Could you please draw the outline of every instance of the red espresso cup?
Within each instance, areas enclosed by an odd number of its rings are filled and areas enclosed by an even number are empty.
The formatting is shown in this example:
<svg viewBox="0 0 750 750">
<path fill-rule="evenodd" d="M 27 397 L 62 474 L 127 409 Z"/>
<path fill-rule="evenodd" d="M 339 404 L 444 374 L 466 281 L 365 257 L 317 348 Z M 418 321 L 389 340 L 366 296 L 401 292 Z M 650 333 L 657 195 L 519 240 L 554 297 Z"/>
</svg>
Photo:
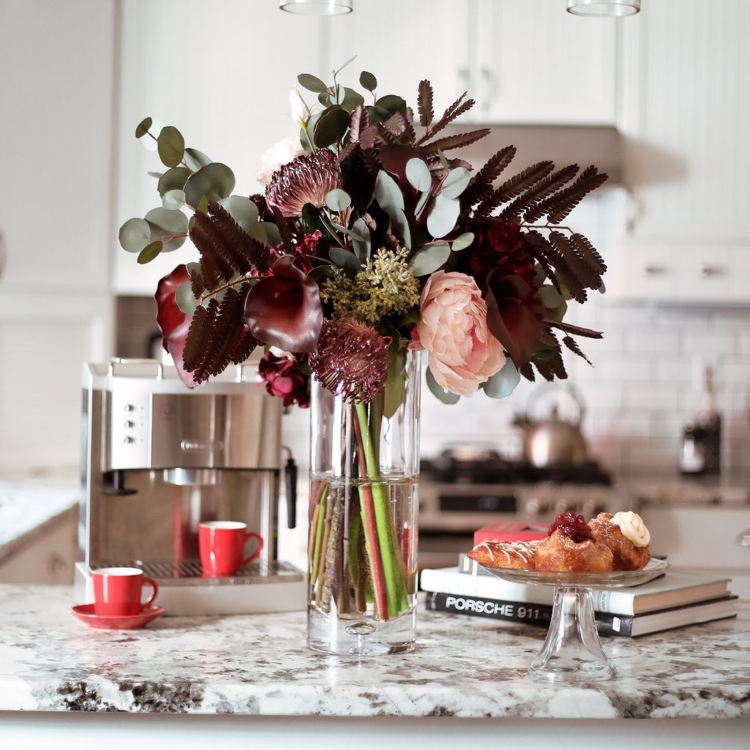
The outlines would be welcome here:
<svg viewBox="0 0 750 750">
<path fill-rule="evenodd" d="M 111 616 L 131 616 L 136 615 L 153 603 L 158 593 L 158 584 L 152 579 L 144 576 L 143 572 L 137 568 L 121 567 L 114 567 L 95 570 L 92 573 L 94 588 L 94 611 L 96 615 Z M 145 603 L 141 603 L 143 583 L 150 584 L 153 589 L 151 596 Z"/>
<path fill-rule="evenodd" d="M 264 541 L 260 534 L 247 531 L 246 523 L 229 521 L 202 522 L 199 526 L 199 546 L 202 566 L 205 574 L 212 576 L 228 576 L 236 573 L 245 565 L 257 558 L 263 549 Z M 252 538 L 257 539 L 258 545 L 252 556 L 245 557 L 245 549 L 247 542 Z"/>
</svg>

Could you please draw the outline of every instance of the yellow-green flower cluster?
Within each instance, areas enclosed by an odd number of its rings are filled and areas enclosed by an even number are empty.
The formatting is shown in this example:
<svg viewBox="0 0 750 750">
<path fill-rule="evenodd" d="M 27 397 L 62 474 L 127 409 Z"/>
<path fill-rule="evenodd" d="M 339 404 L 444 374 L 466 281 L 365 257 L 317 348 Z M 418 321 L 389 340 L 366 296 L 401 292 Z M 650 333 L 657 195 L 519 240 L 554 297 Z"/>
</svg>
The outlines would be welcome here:
<svg viewBox="0 0 750 750">
<path fill-rule="evenodd" d="M 393 251 L 382 248 L 372 258 L 368 259 L 364 268 L 351 280 L 341 268 L 334 269 L 333 277 L 326 281 L 322 289 L 323 300 L 332 304 L 334 318 L 350 318 L 373 325 L 378 324 L 385 317 L 396 314 L 403 314 L 419 304 L 420 293 L 418 280 L 408 268 L 406 248 Z"/>
</svg>

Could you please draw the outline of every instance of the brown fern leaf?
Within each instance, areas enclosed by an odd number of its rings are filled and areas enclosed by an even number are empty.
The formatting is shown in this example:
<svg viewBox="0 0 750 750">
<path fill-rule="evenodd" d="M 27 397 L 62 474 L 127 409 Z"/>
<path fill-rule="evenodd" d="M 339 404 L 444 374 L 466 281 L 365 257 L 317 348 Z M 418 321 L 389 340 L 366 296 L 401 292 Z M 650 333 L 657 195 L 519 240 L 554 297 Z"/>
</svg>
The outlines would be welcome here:
<svg viewBox="0 0 750 750">
<path fill-rule="evenodd" d="M 554 270 L 547 260 L 544 252 L 547 241 L 542 235 L 534 230 L 526 232 L 523 236 L 525 237 L 524 246 L 525 250 L 542 266 L 546 276 L 552 283 L 556 290 L 561 294 L 561 289 L 560 284 L 555 274 Z"/>
<path fill-rule="evenodd" d="M 567 373 L 565 369 L 561 354 L 559 350 L 555 350 L 551 357 L 540 362 L 534 361 L 534 364 L 541 375 L 548 381 L 553 381 L 556 377 L 559 379 L 567 379 Z"/>
<path fill-rule="evenodd" d="M 288 254 L 295 255 L 295 245 L 293 228 L 288 218 L 282 215 L 278 209 L 274 207 L 273 212 L 274 219 L 280 234 L 284 248 Z"/>
<path fill-rule="evenodd" d="M 377 123 L 374 124 L 362 129 L 359 136 L 360 147 L 365 150 L 373 148 L 378 141 L 378 132 Z"/>
<path fill-rule="evenodd" d="M 233 352 L 244 336 L 245 328 L 243 317 L 244 295 L 229 287 L 225 292 L 216 316 L 205 355 L 201 363 L 194 372 L 194 378 L 199 382 L 219 374 L 224 371 L 231 361 Z"/>
<path fill-rule="evenodd" d="M 341 149 L 338 155 L 338 161 L 340 165 L 344 160 L 353 153 L 353 151 L 357 148 L 359 144 L 355 142 L 351 142 Z"/>
<path fill-rule="evenodd" d="M 551 223 L 558 223 L 566 218 L 587 194 L 597 188 L 607 180 L 608 176 L 597 171 L 596 167 L 591 166 L 584 170 L 574 183 L 546 199 L 537 207 L 546 215 Z"/>
<path fill-rule="evenodd" d="M 491 132 L 489 128 L 484 128 L 468 132 L 451 135 L 445 137 L 424 145 L 424 151 L 427 155 L 456 148 L 463 147 L 472 144 L 485 137 Z"/>
<path fill-rule="evenodd" d="M 554 169 L 553 161 L 542 161 L 529 167 L 513 177 L 492 191 L 490 197 L 483 201 L 475 211 L 475 215 L 479 217 L 487 217 L 501 204 L 519 195 L 545 177 Z"/>
<path fill-rule="evenodd" d="M 593 366 L 591 362 L 585 354 L 583 353 L 578 344 L 572 337 L 565 335 L 562 340 L 566 347 L 578 356 L 585 360 L 589 365 Z"/>
<path fill-rule="evenodd" d="M 535 258 L 543 257 L 549 265 L 553 266 L 555 274 L 560 282 L 565 285 L 574 299 L 579 302 L 584 302 L 587 298 L 585 287 L 581 282 L 576 273 L 570 266 L 565 257 L 554 244 L 535 230 L 526 232 L 526 237 L 535 249 Z"/>
<path fill-rule="evenodd" d="M 211 337 L 211 333 L 219 303 L 213 297 L 206 307 L 198 306 L 193 314 L 183 354 L 183 364 L 186 372 L 193 372 L 199 367 L 203 360 Z"/>
<path fill-rule="evenodd" d="M 594 339 L 599 339 L 603 338 L 603 333 L 598 331 L 577 326 L 548 318 L 545 318 L 543 322 L 553 328 L 556 328 L 565 332 L 566 333 Z"/>
<path fill-rule="evenodd" d="M 594 270 L 601 275 L 606 272 L 607 267 L 603 259 L 585 236 L 581 234 L 575 233 L 570 238 L 576 247 L 579 253 L 586 263 Z"/>
<path fill-rule="evenodd" d="M 368 117 L 366 108 L 362 105 L 358 105 L 352 112 L 350 122 L 349 134 L 350 144 L 353 144 L 359 141 L 361 131 L 368 127 Z M 341 157 L 338 161 L 342 161 Z"/>
<path fill-rule="evenodd" d="M 536 378 L 531 363 L 526 363 L 518 369 L 520 374 L 529 381 L 535 382 Z"/>
<path fill-rule="evenodd" d="M 472 178 L 467 188 L 461 196 L 461 204 L 469 207 L 490 197 L 492 190 L 493 183 L 511 162 L 516 153 L 516 149 L 513 145 L 504 147 L 494 154 L 487 162 Z"/>
<path fill-rule="evenodd" d="M 418 88 L 418 110 L 421 126 L 428 127 L 434 118 L 433 101 L 433 90 L 430 82 L 427 79 L 420 81 Z"/>
<path fill-rule="evenodd" d="M 246 361 L 258 345 L 257 339 L 253 336 L 248 328 L 245 328 L 242 337 L 235 347 L 232 356 L 231 360 L 233 364 L 240 364 Z"/>
<path fill-rule="evenodd" d="M 549 328 L 545 328 L 542 332 L 539 339 L 539 343 L 543 344 L 543 345 L 553 349 L 559 349 L 560 347 L 559 341 Z"/>
<path fill-rule="evenodd" d="M 539 202 L 555 192 L 572 179 L 578 172 L 578 165 L 570 165 L 554 172 L 527 190 L 506 207 L 500 215 L 500 219 L 507 220 L 513 219 L 520 220 L 521 214 L 527 209 L 534 206 Z M 530 221 L 528 215 L 524 217 L 526 221 Z"/>
<path fill-rule="evenodd" d="M 409 144 L 411 145 L 415 143 L 417 139 L 416 133 L 414 129 L 414 115 L 413 111 L 411 107 L 407 107 L 406 113 L 405 126 L 405 133 L 408 139 Z"/>
<path fill-rule="evenodd" d="M 584 288 L 597 289 L 601 286 L 602 281 L 601 276 L 588 265 L 578 253 L 576 247 L 570 239 L 564 234 L 557 231 L 550 232 L 550 240 L 558 253 L 564 258 L 568 266 Z"/>
<path fill-rule="evenodd" d="M 188 272 L 190 276 L 192 293 L 196 299 L 199 299 L 206 288 L 203 281 L 202 275 L 198 269 L 188 267 Z"/>
<path fill-rule="evenodd" d="M 376 151 L 370 148 L 371 149 L 361 149 L 360 153 L 362 157 L 362 162 L 367 173 L 372 176 L 376 176 L 381 167 Z"/>
<path fill-rule="evenodd" d="M 384 129 L 391 134 L 397 137 L 403 135 L 406 128 L 406 118 L 399 112 L 395 112 L 391 117 L 382 124 Z"/>
<path fill-rule="evenodd" d="M 446 109 L 441 119 L 430 128 L 428 128 L 427 132 L 419 139 L 418 144 L 422 143 L 435 135 L 460 116 L 471 109 L 476 102 L 472 99 L 464 101 L 464 97 L 467 95 L 465 91 L 459 98 Z"/>
</svg>

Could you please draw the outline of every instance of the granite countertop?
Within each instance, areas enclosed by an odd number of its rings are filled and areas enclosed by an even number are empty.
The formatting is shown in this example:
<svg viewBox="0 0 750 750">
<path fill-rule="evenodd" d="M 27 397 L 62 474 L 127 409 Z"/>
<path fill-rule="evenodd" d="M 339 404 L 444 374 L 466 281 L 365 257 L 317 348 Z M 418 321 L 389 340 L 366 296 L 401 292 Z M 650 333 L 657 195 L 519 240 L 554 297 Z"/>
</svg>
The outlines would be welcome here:
<svg viewBox="0 0 750 750">
<path fill-rule="evenodd" d="M 79 479 L 71 473 L 45 478 L 16 477 L 9 479 L 0 479 L 0 564 L 18 550 L 34 540 L 36 536 L 43 533 L 63 516 L 77 516 L 80 492 Z"/>
<path fill-rule="evenodd" d="M 224 617 L 158 618 L 142 631 L 92 631 L 67 613 L 73 597 L 70 587 L 0 585 L 0 711 L 105 711 L 361 717 L 408 716 L 615 718 L 677 717 L 750 718 L 750 602 L 740 602 L 738 618 L 633 640 L 607 639 L 604 646 L 621 675 L 616 681 L 571 688 L 540 685 L 527 678 L 526 667 L 540 647 L 545 633 L 537 628 L 420 610 L 417 648 L 414 653 L 360 661 L 314 654 L 305 647 L 305 613 Z"/>
</svg>

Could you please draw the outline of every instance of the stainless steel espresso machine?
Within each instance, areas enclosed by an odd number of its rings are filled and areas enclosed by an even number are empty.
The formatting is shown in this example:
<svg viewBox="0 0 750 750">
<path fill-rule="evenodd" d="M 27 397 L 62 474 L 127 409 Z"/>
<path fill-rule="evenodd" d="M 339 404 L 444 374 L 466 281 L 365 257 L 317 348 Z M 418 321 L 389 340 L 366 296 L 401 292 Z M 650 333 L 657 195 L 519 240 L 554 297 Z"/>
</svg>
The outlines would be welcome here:
<svg viewBox="0 0 750 750">
<path fill-rule="evenodd" d="M 255 369 L 251 364 L 236 368 L 191 391 L 180 382 L 175 369 L 156 360 L 114 360 L 107 364 L 86 363 L 83 369 L 82 450 L 82 500 L 79 529 L 79 562 L 76 566 L 75 586 L 77 603 L 93 602 L 92 569 L 113 566 L 136 566 L 159 583 L 158 603 L 173 615 L 254 613 L 305 609 L 305 584 L 303 572 L 277 558 L 278 509 L 282 468 L 281 424 L 282 401 L 269 395 L 253 377 Z M 242 521 L 265 539 L 261 556 L 233 576 L 221 578 L 204 577 L 199 558 L 198 524 L 214 520 Z M 288 525 L 294 527 L 296 510 L 296 470 L 291 457 L 285 466 Z"/>
</svg>

